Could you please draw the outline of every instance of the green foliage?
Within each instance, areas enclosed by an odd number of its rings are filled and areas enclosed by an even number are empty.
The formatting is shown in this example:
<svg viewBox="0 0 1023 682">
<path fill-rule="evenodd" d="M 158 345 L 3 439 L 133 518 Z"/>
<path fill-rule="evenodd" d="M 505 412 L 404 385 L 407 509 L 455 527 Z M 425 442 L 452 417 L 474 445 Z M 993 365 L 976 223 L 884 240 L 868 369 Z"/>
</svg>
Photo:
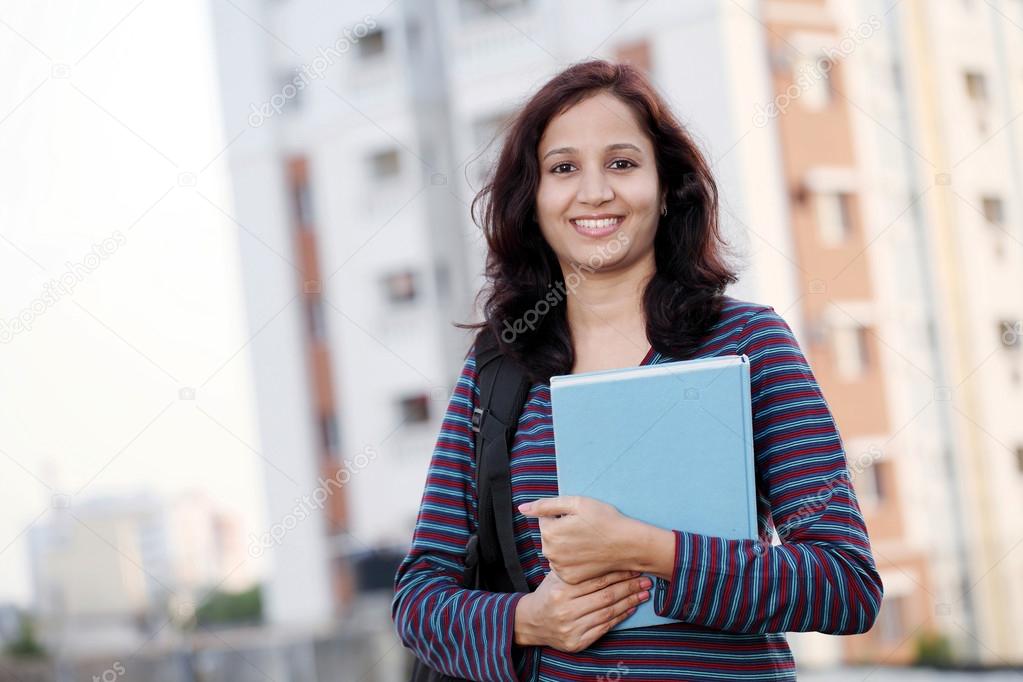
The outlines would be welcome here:
<svg viewBox="0 0 1023 682">
<path fill-rule="evenodd" d="M 45 656 L 46 652 L 36 639 L 33 626 L 30 620 L 27 616 L 22 616 L 20 623 L 19 634 L 18 638 L 8 643 L 5 649 L 6 654 L 14 658 L 41 658 Z"/>
<path fill-rule="evenodd" d="M 915 652 L 914 665 L 940 668 L 951 666 L 954 662 L 954 657 L 950 641 L 945 635 L 932 631 L 926 631 L 917 637 L 915 643 Z"/>
<path fill-rule="evenodd" d="M 196 623 L 198 627 L 203 627 L 226 624 L 257 623 L 262 620 L 262 607 L 261 590 L 259 586 L 254 586 L 248 590 L 239 593 L 215 592 L 196 611 Z"/>
</svg>

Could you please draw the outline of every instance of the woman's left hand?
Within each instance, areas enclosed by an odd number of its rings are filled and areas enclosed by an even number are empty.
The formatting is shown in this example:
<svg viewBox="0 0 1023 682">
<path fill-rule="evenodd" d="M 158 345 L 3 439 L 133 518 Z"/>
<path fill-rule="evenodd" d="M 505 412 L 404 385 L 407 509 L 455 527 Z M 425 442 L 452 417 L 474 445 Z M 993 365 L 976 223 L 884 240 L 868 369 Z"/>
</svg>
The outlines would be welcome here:
<svg viewBox="0 0 1023 682">
<path fill-rule="evenodd" d="M 543 555 L 563 582 L 574 584 L 617 570 L 636 570 L 633 539 L 636 533 L 630 533 L 630 528 L 639 522 L 618 512 L 613 506 L 590 497 L 580 496 L 562 496 L 542 499 L 520 505 L 518 509 L 524 516 L 539 518 Z"/>
</svg>

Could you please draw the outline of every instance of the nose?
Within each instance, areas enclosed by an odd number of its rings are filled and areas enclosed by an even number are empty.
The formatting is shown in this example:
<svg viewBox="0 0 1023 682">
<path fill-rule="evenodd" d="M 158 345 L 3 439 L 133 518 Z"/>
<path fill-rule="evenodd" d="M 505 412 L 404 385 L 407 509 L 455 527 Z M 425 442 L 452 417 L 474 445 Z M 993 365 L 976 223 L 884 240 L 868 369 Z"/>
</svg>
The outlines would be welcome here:
<svg viewBox="0 0 1023 682">
<path fill-rule="evenodd" d="M 598 206 L 614 199 L 614 192 L 603 169 L 595 169 L 581 172 L 580 183 L 577 194 L 577 198 L 580 203 L 594 206 Z"/>
</svg>

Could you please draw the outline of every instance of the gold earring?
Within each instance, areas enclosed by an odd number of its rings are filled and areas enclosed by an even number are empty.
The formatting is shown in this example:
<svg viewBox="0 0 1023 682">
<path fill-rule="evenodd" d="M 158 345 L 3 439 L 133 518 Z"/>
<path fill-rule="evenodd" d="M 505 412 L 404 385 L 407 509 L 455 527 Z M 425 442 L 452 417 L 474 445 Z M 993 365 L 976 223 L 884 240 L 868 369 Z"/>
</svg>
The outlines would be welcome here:
<svg viewBox="0 0 1023 682">
<path fill-rule="evenodd" d="M 663 206 L 661 210 L 661 214 L 662 216 L 666 216 L 667 214 L 667 205 Z"/>
</svg>

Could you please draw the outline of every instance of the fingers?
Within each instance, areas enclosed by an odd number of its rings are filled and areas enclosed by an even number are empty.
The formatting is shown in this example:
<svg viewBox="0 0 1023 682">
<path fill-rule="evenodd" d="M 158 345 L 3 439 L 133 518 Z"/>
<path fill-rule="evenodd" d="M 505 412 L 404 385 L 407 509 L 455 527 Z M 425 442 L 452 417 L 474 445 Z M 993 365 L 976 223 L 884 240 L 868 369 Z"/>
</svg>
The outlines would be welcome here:
<svg viewBox="0 0 1023 682">
<path fill-rule="evenodd" d="M 524 515 L 528 517 L 538 517 L 557 516 L 571 513 L 576 510 L 579 500 L 577 496 L 561 496 L 559 497 L 545 498 L 526 503 L 519 505 L 518 510 Z"/>
<path fill-rule="evenodd" d="M 571 624 L 572 635 L 565 633 L 561 635 L 559 644 L 550 644 L 559 650 L 574 652 L 584 649 L 634 612 L 638 605 L 649 599 L 653 584 L 651 579 L 635 572 L 625 571 L 616 571 L 573 585 L 563 583 L 554 589 L 561 590 L 562 598 L 569 598 L 568 609 L 562 609 L 557 620 L 564 625 Z"/>
<path fill-rule="evenodd" d="M 608 620 L 614 615 L 616 605 L 622 602 L 627 602 L 626 606 L 635 606 L 649 598 L 649 590 L 652 586 L 651 579 L 644 577 L 614 583 L 608 587 L 580 598 L 579 600 L 583 616 L 596 612 L 604 613 L 600 620 L 604 621 Z"/>
<path fill-rule="evenodd" d="M 609 620 L 597 624 L 591 627 L 584 632 L 580 639 L 581 646 L 575 651 L 580 651 L 588 647 L 594 642 L 611 630 L 615 626 L 623 621 L 635 612 L 636 606 L 627 608 L 623 611 Z"/>
<path fill-rule="evenodd" d="M 613 621 L 625 613 L 636 608 L 650 597 L 644 597 L 645 591 L 640 591 L 629 593 L 623 598 L 593 611 L 579 621 L 585 630 Z"/>
<path fill-rule="evenodd" d="M 614 584 L 633 578 L 638 578 L 641 574 L 637 572 L 625 571 L 615 571 L 580 582 L 573 586 L 577 589 L 576 596 L 583 596 L 606 588 Z"/>
</svg>

